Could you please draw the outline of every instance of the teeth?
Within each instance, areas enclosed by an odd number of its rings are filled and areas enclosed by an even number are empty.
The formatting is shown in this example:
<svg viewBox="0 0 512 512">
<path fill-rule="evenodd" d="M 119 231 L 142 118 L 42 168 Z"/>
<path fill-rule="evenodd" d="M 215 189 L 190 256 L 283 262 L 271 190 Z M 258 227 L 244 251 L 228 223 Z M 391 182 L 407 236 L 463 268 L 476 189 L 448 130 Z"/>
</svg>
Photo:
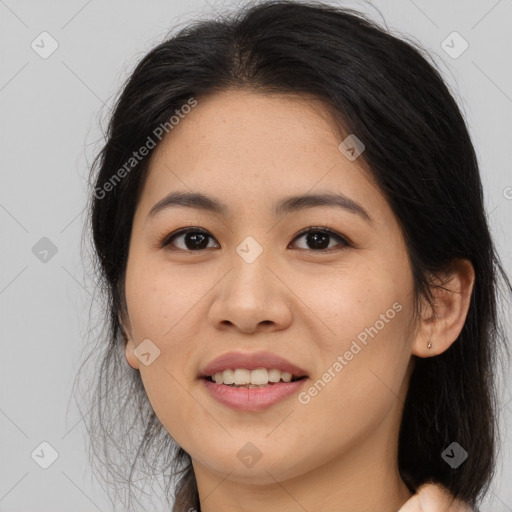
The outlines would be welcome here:
<svg viewBox="0 0 512 512">
<path fill-rule="evenodd" d="M 268 373 L 268 378 L 269 382 L 271 382 L 275 383 L 280 381 L 281 377 L 281 371 L 280 371 L 276 369 L 271 369 Z"/>
<path fill-rule="evenodd" d="M 282 372 L 281 375 L 281 379 L 285 382 L 290 382 L 292 379 L 292 374 L 288 372 Z"/>
<path fill-rule="evenodd" d="M 242 369 L 235 369 L 234 372 L 234 384 L 237 385 L 244 385 L 251 384 L 251 372 L 250 370 Z"/>
<path fill-rule="evenodd" d="M 227 369 L 222 372 L 215 373 L 212 377 L 213 381 L 219 384 L 254 387 L 266 386 L 270 383 L 276 383 L 280 381 L 287 382 L 291 382 L 292 378 L 292 374 L 288 372 L 282 372 L 277 369 L 258 368 L 253 370 L 243 369 Z"/>
<path fill-rule="evenodd" d="M 220 382 L 226 384 L 230 385 L 235 383 L 235 375 L 233 370 L 229 369 L 228 369 L 223 372 L 220 372 L 221 378 Z"/>
<path fill-rule="evenodd" d="M 267 369 L 263 368 L 259 368 L 261 369 L 256 369 L 251 371 L 250 381 L 252 381 L 250 383 L 254 385 L 265 385 L 269 383 L 268 373 Z"/>
</svg>

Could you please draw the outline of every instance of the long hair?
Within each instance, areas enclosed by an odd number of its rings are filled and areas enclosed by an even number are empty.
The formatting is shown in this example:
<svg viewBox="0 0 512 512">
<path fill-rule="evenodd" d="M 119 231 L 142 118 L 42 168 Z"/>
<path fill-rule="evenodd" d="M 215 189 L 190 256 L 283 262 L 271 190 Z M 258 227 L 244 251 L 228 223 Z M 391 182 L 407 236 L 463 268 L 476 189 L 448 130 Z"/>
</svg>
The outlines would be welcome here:
<svg viewBox="0 0 512 512">
<path fill-rule="evenodd" d="M 506 340 L 499 313 L 499 282 L 509 294 L 512 289 L 493 244 L 485 214 L 482 187 L 476 155 L 462 114 L 434 64 L 419 46 L 391 34 L 356 11 L 317 2 L 275 1 L 254 3 L 215 20 L 193 22 L 151 50 L 136 67 L 122 89 L 109 120 L 105 144 L 93 163 L 90 176 L 89 225 L 94 245 L 95 269 L 104 301 L 105 325 L 91 354 L 100 354 L 86 422 L 93 452 L 115 487 L 128 489 L 124 502 L 132 501 L 137 471 L 150 480 L 162 476 L 167 497 L 173 488 L 174 512 L 201 509 L 190 457 L 166 432 L 149 404 L 139 373 L 126 364 L 119 315 L 125 310 L 124 281 L 133 216 L 147 172 L 150 154 L 127 171 L 126 164 L 137 150 L 186 103 L 220 91 L 246 89 L 265 93 L 311 94 L 327 103 L 342 134 L 355 133 L 367 146 L 358 161 L 367 167 L 397 218 L 407 246 L 413 274 L 417 304 L 420 297 L 431 298 L 429 277 L 445 270 L 454 258 L 469 258 L 475 270 L 475 283 L 467 317 L 458 339 L 440 356 L 416 360 L 400 425 L 398 460 L 400 475 L 412 492 L 428 480 L 441 483 L 453 494 L 475 507 L 488 489 L 496 465 L 497 433 L 497 395 L 494 377 L 501 347 L 506 349 Z M 469 458 L 455 471 L 440 456 L 454 440 L 468 452 Z"/>
</svg>

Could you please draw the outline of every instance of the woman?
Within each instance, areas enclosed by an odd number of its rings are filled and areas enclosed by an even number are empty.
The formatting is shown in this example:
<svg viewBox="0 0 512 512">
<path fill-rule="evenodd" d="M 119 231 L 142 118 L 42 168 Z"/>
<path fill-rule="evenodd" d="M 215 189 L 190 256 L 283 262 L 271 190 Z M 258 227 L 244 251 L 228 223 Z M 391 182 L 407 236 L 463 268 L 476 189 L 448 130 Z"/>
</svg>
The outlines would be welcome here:
<svg viewBox="0 0 512 512">
<path fill-rule="evenodd" d="M 223 20 L 198 22 L 163 42 L 142 59 L 127 82 L 112 114 L 105 146 L 94 164 L 91 224 L 97 260 L 107 302 L 108 326 L 88 427 L 109 479 L 134 486 L 136 472 L 162 481 L 174 511 L 295 510 L 403 512 L 476 509 L 488 487 L 495 466 L 496 411 L 493 373 L 502 332 L 497 313 L 497 284 L 500 277 L 511 292 L 487 227 L 476 157 L 463 117 L 439 74 L 415 47 L 389 34 L 358 13 L 321 4 L 272 1 L 251 6 Z M 123 501 L 131 504 L 136 496 L 129 490 Z"/>
</svg>

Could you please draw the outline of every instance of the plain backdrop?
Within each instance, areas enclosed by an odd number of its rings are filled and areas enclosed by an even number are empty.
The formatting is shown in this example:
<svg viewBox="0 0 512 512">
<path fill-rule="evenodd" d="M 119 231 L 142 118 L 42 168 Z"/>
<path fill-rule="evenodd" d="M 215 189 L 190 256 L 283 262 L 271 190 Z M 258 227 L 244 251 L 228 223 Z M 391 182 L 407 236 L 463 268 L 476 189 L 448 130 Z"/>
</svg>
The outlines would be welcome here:
<svg viewBox="0 0 512 512">
<path fill-rule="evenodd" d="M 88 167 L 101 145 L 100 121 L 105 122 L 115 94 L 140 58 L 176 25 L 236 7 L 233 1 L 196 0 L 114 1 L 87 0 L 49 1 L 0 0 L 0 231 L 2 238 L 0 257 L 1 366 L 0 377 L 0 512 L 60 512 L 111 511 L 113 507 L 88 468 L 83 422 L 69 395 L 85 342 L 93 290 L 84 269 L 80 247 L 87 188 Z M 359 9 L 390 29 L 414 38 L 433 55 L 465 115 L 480 162 L 489 221 L 499 250 L 509 274 L 512 266 L 512 174 L 511 170 L 512 80 L 512 1 L 375 0 L 373 4 L 366 2 L 342 3 Z M 504 442 L 497 474 L 484 511 L 512 512 L 512 397 L 509 380 L 500 388 Z M 53 461 L 47 470 L 40 466 Z"/>
</svg>

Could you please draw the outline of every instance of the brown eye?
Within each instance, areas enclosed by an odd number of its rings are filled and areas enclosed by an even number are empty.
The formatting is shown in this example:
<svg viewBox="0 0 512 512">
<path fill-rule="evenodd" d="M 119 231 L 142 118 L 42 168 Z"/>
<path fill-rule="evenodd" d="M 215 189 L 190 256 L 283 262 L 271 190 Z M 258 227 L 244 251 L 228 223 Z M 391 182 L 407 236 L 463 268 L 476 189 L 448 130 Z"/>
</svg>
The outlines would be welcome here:
<svg viewBox="0 0 512 512">
<path fill-rule="evenodd" d="M 301 249 L 317 252 L 329 250 L 333 248 L 330 242 L 337 241 L 333 246 L 340 245 L 344 247 L 351 246 L 351 243 L 346 238 L 330 229 L 321 227 L 311 227 L 296 236 L 294 240 L 305 238 L 305 242 L 308 247 L 302 247 Z"/>
<path fill-rule="evenodd" d="M 185 228 L 166 237 L 161 244 L 161 247 L 167 247 L 171 246 L 176 247 L 176 241 L 181 241 L 178 243 L 182 246 L 177 247 L 177 250 L 190 251 L 196 251 L 203 250 L 208 248 L 209 239 L 214 239 L 210 234 L 203 230 L 195 228 Z"/>
</svg>

